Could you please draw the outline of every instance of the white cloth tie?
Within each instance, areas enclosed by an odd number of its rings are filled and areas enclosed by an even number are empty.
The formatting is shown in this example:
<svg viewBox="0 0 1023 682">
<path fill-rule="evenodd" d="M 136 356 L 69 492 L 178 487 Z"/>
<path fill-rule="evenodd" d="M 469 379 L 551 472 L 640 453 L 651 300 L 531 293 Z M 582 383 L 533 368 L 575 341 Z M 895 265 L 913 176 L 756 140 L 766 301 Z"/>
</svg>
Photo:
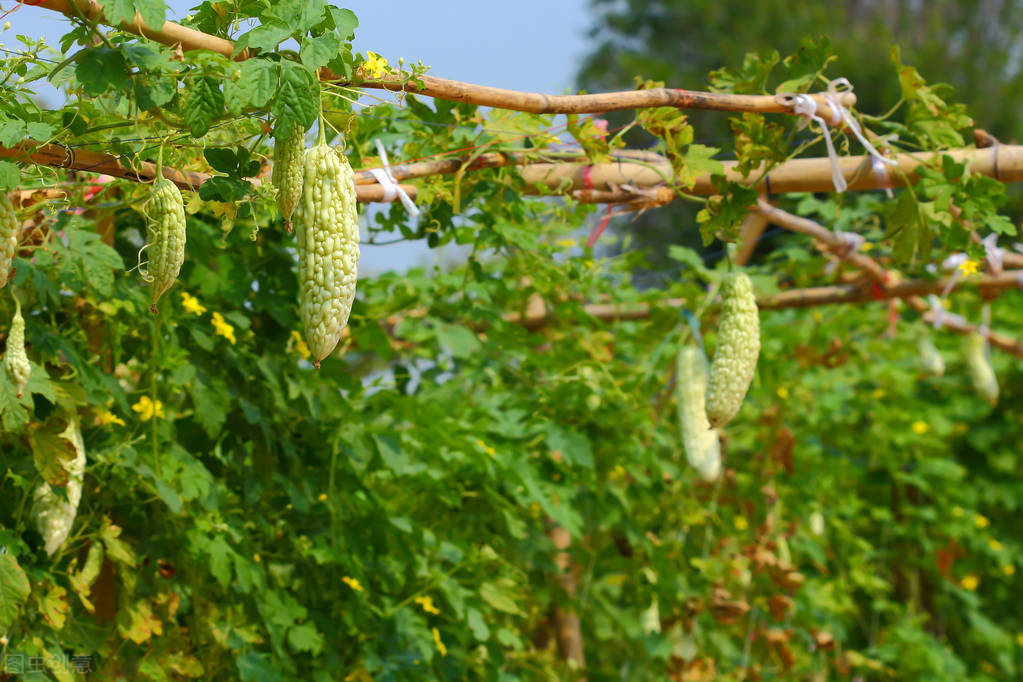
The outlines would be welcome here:
<svg viewBox="0 0 1023 682">
<path fill-rule="evenodd" d="M 383 167 L 368 170 L 374 178 L 384 189 L 384 200 L 389 201 L 398 197 L 405 208 L 412 217 L 416 217 L 421 213 L 405 190 L 400 186 L 393 175 L 385 149 L 381 141 L 377 138 L 375 142 Z"/>
</svg>

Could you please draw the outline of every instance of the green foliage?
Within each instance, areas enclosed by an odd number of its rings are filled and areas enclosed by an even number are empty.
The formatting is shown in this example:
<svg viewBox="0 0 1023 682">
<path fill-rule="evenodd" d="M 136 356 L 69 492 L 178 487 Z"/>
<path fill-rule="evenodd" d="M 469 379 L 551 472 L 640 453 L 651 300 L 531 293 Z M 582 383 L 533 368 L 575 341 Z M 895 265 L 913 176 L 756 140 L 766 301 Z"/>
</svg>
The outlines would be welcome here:
<svg viewBox="0 0 1023 682">
<path fill-rule="evenodd" d="M 288 680 L 574 679 L 551 638 L 557 612 L 578 614 L 590 679 L 993 679 L 1018 677 L 1020 526 L 1020 367 L 1001 354 L 993 357 L 1003 394 L 994 408 L 974 396 L 957 338 L 934 333 L 949 367 L 941 378 L 921 373 L 916 354 L 917 321 L 907 312 L 890 339 L 881 306 L 762 311 L 759 373 L 724 439 L 721 481 L 708 485 L 685 462 L 672 394 L 676 353 L 698 325 L 708 351 L 717 344 L 715 286 L 730 268 L 678 244 L 664 250 L 681 274 L 655 288 L 637 287 L 632 276 L 650 265 L 639 250 L 601 259 L 578 241 L 591 208 L 570 201 L 526 196 L 514 169 L 497 168 L 418 180 L 421 219 L 411 222 L 401 206 L 364 211 L 364 249 L 391 237 L 466 246 L 464 263 L 362 277 L 341 349 L 314 371 L 300 333 L 294 238 L 282 229 L 268 183 L 254 184 L 271 150 L 265 140 L 323 115 L 355 167 L 377 167 L 375 139 L 413 159 L 469 147 L 545 156 L 552 118 L 409 97 L 360 117 L 313 74 L 322 65 L 349 78 L 360 64 L 349 48 L 357 20 L 348 10 L 297 0 L 285 3 L 200 4 L 189 23 L 256 54 L 242 63 L 200 51 L 179 63 L 172 52 L 114 30 L 93 46 L 94 28 L 74 27 L 63 42 L 68 67 L 37 61 L 37 44 L 2 64 L 3 77 L 50 77 L 70 98 L 57 111 L 38 110 L 22 83 L 4 89 L 0 145 L 28 137 L 122 155 L 125 164 L 154 160 L 162 144 L 164 165 L 213 175 L 197 192 L 186 193 L 188 255 L 157 316 L 133 266 L 146 237 L 144 207 L 152 188 L 123 180 L 97 187 L 89 174 L 60 178 L 67 196 L 31 198 L 11 288 L 22 300 L 32 375 L 22 397 L 0 372 L 0 629 L 8 656 L 89 655 L 96 679 Z M 966 229 L 1014 235 L 1014 225 L 998 214 L 1004 187 L 938 155 L 913 189 L 894 196 L 792 196 L 798 212 L 870 239 L 873 255 L 923 278 L 923 261 L 960 248 L 979 258 Z M 756 192 L 723 179 L 716 149 L 697 143 L 696 118 L 657 108 L 635 118 L 671 159 L 675 190 L 698 205 L 703 241 L 732 240 Z M 28 514 L 34 490 L 45 483 L 61 497 L 69 442 L 61 435 L 72 413 L 82 422 L 87 459 L 82 501 L 68 541 L 49 558 Z M 831 60 L 829 42 L 815 39 L 784 60 L 771 51 L 712 77 L 720 90 L 815 89 Z M 732 117 L 733 150 L 749 178 L 790 156 L 796 122 L 748 114 Z M 822 282 L 825 265 L 805 240 L 785 235 L 750 273 L 759 294 Z M 959 129 L 961 110 L 899 64 L 920 105 L 900 125 L 907 148 L 937 145 Z M 592 160 L 604 158 L 626 138 L 603 135 L 591 117 L 568 122 Z M 0 161 L 0 186 L 53 187 L 54 170 Z M 993 304 L 995 325 L 1018 329 L 1023 321 L 1019 291 Z M 649 308 L 646 317 L 604 321 L 585 306 L 594 301 Z M 710 172 L 719 194 L 707 200 L 685 196 L 696 176 Z M 976 320 L 983 302 L 965 291 L 955 297 L 952 311 Z M 540 300 L 549 319 L 537 328 L 516 320 Z M 107 12 L 157 12 L 156 4 L 120 4 Z M 0 320 L 10 320 L 15 301 L 0 291 Z M 231 34 L 244 18 L 257 19 L 241 37 Z"/>
</svg>

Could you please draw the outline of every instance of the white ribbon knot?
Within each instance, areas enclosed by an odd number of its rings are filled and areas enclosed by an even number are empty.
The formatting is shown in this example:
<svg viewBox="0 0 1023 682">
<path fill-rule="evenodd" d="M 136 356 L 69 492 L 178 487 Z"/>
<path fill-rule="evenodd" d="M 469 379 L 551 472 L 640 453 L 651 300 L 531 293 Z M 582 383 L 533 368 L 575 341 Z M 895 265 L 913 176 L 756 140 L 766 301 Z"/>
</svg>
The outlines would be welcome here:
<svg viewBox="0 0 1023 682">
<path fill-rule="evenodd" d="M 392 172 L 386 152 L 381 141 L 377 138 L 375 142 L 383 167 L 370 169 L 369 171 L 377 182 L 384 188 L 384 200 L 389 201 L 397 197 L 412 217 L 416 217 L 421 213 L 405 190 L 399 185 Z"/>
</svg>

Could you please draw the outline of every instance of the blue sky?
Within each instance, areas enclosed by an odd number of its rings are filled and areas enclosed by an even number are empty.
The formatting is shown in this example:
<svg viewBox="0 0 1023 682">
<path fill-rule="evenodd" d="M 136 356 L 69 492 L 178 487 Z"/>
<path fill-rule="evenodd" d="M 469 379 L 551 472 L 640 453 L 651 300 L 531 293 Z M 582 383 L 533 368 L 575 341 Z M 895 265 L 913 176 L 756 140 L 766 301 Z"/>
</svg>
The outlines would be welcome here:
<svg viewBox="0 0 1023 682">
<path fill-rule="evenodd" d="M 353 47 L 359 52 L 374 51 L 396 64 L 399 57 L 429 65 L 433 75 L 498 87 L 560 94 L 571 88 L 580 58 L 586 53 L 585 33 L 589 27 L 587 0 L 520 0 L 510 3 L 481 0 L 444 0 L 440 2 L 379 2 L 334 2 L 355 12 L 360 21 Z M 42 35 L 55 46 L 70 24 L 60 13 L 32 6 L 21 6 L 7 17 L 13 26 L 0 36 L 3 46 L 16 49 L 15 34 Z M 364 248 L 361 266 L 363 273 L 394 268 L 401 269 L 432 256 L 424 244 L 403 244 Z M 183 17 L 196 2 L 170 0 L 168 20 Z M 55 93 L 39 92 L 50 106 L 55 104 Z"/>
</svg>

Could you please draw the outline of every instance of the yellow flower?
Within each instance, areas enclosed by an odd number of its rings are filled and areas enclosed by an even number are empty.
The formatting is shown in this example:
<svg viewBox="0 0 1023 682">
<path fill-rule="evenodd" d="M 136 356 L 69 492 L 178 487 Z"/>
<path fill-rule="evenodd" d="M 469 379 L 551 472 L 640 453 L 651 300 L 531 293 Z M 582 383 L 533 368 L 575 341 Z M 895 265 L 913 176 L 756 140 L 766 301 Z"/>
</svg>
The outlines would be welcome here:
<svg viewBox="0 0 1023 682">
<path fill-rule="evenodd" d="M 783 400 L 787 400 L 789 397 L 789 390 L 785 387 L 779 387 L 776 392 L 778 397 Z"/>
<path fill-rule="evenodd" d="M 215 329 L 215 333 L 224 337 L 233 345 L 237 342 L 234 333 L 234 327 L 225 321 L 221 314 L 218 312 L 214 312 L 213 315 L 212 323 Z"/>
<path fill-rule="evenodd" d="M 988 543 L 992 550 L 997 551 L 1001 551 L 1004 547 L 1001 542 L 994 538 L 989 538 Z"/>
<path fill-rule="evenodd" d="M 739 531 L 747 530 L 748 526 L 748 522 L 745 517 L 741 516 L 736 516 L 733 521 L 735 529 Z"/>
<path fill-rule="evenodd" d="M 303 360 L 308 360 L 311 355 L 311 353 L 306 343 L 298 332 L 293 330 L 291 333 L 291 339 L 294 350 L 301 356 Z"/>
<path fill-rule="evenodd" d="M 328 498 L 328 497 L 326 493 L 321 493 L 317 498 L 319 502 L 325 502 Z"/>
<path fill-rule="evenodd" d="M 254 562 L 259 563 L 261 562 L 261 557 L 259 553 L 254 553 L 253 558 Z"/>
<path fill-rule="evenodd" d="M 154 403 L 149 396 L 144 395 L 132 406 L 132 410 L 139 414 L 142 422 L 148 421 L 154 417 L 163 419 L 164 415 L 162 402 L 158 400 Z"/>
<path fill-rule="evenodd" d="M 577 245 L 577 241 L 573 239 L 565 238 L 556 241 L 556 245 L 557 245 L 563 248 L 571 248 Z"/>
<path fill-rule="evenodd" d="M 388 63 L 386 59 L 381 57 L 372 51 L 367 51 L 367 57 L 362 66 L 362 68 L 374 78 L 380 79 L 388 70 Z"/>
<path fill-rule="evenodd" d="M 1007 564 L 1002 566 L 1002 570 L 1003 574 L 1010 577 L 1016 574 L 1016 566 L 1012 564 Z"/>
<path fill-rule="evenodd" d="M 204 306 L 201 305 L 195 297 L 186 292 L 182 292 L 181 295 L 183 308 L 188 312 L 198 315 L 204 314 L 207 310 Z"/>
<path fill-rule="evenodd" d="M 862 244 L 860 248 L 861 251 L 865 252 L 869 251 L 874 248 L 875 245 L 871 242 L 867 241 Z"/>
<path fill-rule="evenodd" d="M 979 585 L 980 580 L 979 577 L 973 574 L 966 574 L 960 581 L 960 586 L 965 589 L 972 592 L 976 590 Z"/>
<path fill-rule="evenodd" d="M 990 521 L 984 516 L 980 514 L 974 514 L 974 520 L 976 527 L 982 529 L 987 527 L 990 525 Z"/>
<path fill-rule="evenodd" d="M 363 593 L 364 589 L 357 579 L 347 576 L 342 577 L 342 581 L 355 591 Z"/>
<path fill-rule="evenodd" d="M 1016 637 L 1016 641 L 1019 646 L 1023 647 L 1023 633 L 1018 633 Z"/>
<path fill-rule="evenodd" d="M 921 435 L 928 431 L 928 424 L 923 421 L 915 421 L 911 426 L 912 431 L 916 434 Z"/>
<path fill-rule="evenodd" d="M 873 391 L 872 396 L 873 400 L 879 400 L 885 396 L 886 394 L 885 390 L 881 388 L 878 388 Z"/>
<path fill-rule="evenodd" d="M 447 652 L 446 646 L 444 644 L 441 639 L 439 632 L 437 628 L 432 628 L 432 631 L 437 649 L 440 653 L 442 657 L 446 656 Z"/>
<path fill-rule="evenodd" d="M 487 445 L 481 440 L 477 440 L 477 445 L 488 454 L 493 457 L 496 453 L 496 450 L 492 447 Z"/>
<path fill-rule="evenodd" d="M 962 274 L 966 276 L 978 273 L 978 261 L 971 259 L 967 259 L 958 265 L 958 269 Z"/>
<path fill-rule="evenodd" d="M 440 614 L 440 610 L 435 606 L 430 596 L 415 597 L 414 602 L 420 605 L 424 612 L 435 615 Z"/>
<path fill-rule="evenodd" d="M 108 411 L 104 410 L 99 410 L 97 413 L 97 420 L 99 425 L 103 426 L 111 424 L 117 424 L 121 426 L 125 426 L 125 423 L 122 419 Z"/>
</svg>

